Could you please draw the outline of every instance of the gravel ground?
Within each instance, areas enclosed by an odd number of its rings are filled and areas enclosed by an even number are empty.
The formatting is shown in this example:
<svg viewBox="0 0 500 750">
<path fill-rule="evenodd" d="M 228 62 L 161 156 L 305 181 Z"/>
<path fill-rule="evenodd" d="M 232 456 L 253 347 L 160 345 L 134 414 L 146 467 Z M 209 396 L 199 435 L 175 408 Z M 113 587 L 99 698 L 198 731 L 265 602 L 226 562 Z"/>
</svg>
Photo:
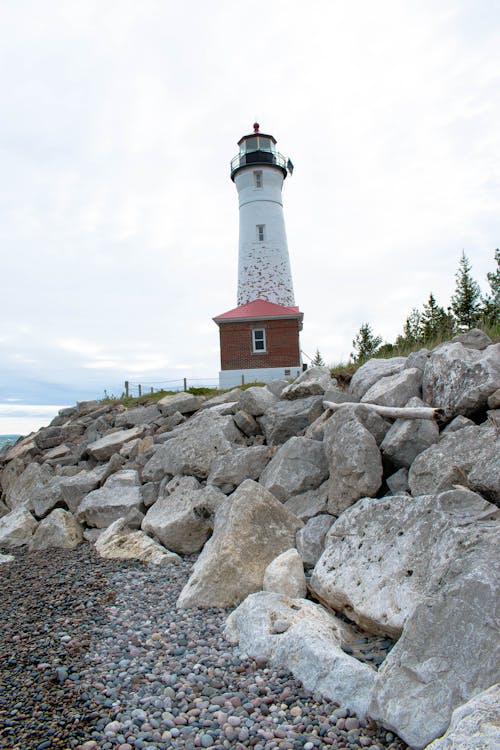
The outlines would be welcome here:
<svg viewBox="0 0 500 750">
<path fill-rule="evenodd" d="M 193 558 L 159 570 L 136 563 L 107 561 L 97 557 L 91 544 L 82 544 L 77 550 L 30 553 L 16 552 L 15 562 L 0 566 L 0 625 L 0 747 L 12 750 L 40 750 L 58 748 L 84 750 L 157 750 L 209 748 L 314 750 L 321 747 L 379 750 L 402 750 L 407 746 L 390 732 L 358 720 L 339 707 L 306 690 L 285 670 L 274 669 L 242 656 L 221 635 L 227 611 L 217 609 L 176 611 L 175 601 L 188 576 Z M 361 636 L 361 656 L 377 661 L 378 645 Z"/>
</svg>

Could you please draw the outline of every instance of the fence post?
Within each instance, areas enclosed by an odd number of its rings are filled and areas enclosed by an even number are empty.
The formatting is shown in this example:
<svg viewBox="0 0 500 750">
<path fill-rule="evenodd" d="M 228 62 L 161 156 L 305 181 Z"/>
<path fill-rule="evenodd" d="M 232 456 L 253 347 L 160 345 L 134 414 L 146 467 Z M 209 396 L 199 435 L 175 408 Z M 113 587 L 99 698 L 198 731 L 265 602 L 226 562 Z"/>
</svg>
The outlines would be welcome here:
<svg viewBox="0 0 500 750">
<path fill-rule="evenodd" d="M 244 386 L 245 384 L 245 377 L 242 373 L 241 380 L 241 385 Z"/>
<path fill-rule="evenodd" d="M 129 398 L 129 380 L 125 381 L 125 392 L 126 398 Z"/>
<path fill-rule="evenodd" d="M 150 391 L 153 396 L 154 393 L 154 389 L 152 385 Z"/>
<path fill-rule="evenodd" d="M 138 385 L 138 389 L 139 397 L 143 396 L 142 395 L 142 388 L 141 384 Z"/>
<path fill-rule="evenodd" d="M 187 390 L 187 378 L 184 378 L 183 381 L 183 389 L 185 393 Z"/>
</svg>

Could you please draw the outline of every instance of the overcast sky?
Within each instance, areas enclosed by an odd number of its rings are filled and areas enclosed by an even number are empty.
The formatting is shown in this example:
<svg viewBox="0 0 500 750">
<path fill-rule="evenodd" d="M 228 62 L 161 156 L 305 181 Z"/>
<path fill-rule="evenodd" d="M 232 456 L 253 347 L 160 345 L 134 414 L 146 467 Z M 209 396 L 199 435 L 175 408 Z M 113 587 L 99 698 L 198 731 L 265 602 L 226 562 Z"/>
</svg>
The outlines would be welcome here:
<svg viewBox="0 0 500 750">
<path fill-rule="evenodd" d="M 216 383 L 219 369 L 218 329 L 211 318 L 236 305 L 238 233 L 237 193 L 229 175 L 229 163 L 255 119 L 278 140 L 278 150 L 292 158 L 296 171 L 284 184 L 284 209 L 297 304 L 305 314 L 301 349 L 311 357 L 318 347 L 328 364 L 348 359 L 359 325 L 370 321 L 374 332 L 393 342 L 412 307 L 421 307 L 432 291 L 441 305 L 448 306 L 461 251 L 465 250 L 483 290 L 500 236 L 500 5 L 492 0 L 309 0 L 269 0 L 261 5 L 233 0 L 141 0 L 0 0 L 0 432 L 23 432 L 47 421 L 51 406 L 122 391 L 125 378 L 148 387 L 187 377 L 193 384 Z"/>
</svg>

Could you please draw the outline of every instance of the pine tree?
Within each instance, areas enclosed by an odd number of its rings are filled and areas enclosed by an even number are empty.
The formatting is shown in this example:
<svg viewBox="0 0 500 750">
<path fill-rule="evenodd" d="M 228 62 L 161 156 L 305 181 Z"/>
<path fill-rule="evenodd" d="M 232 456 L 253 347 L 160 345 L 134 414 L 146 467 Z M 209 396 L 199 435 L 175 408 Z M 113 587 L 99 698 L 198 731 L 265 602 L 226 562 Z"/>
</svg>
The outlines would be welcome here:
<svg viewBox="0 0 500 750">
<path fill-rule="evenodd" d="M 325 363 L 319 350 L 319 348 L 317 348 L 315 355 L 311 362 L 312 366 L 325 366 Z"/>
<path fill-rule="evenodd" d="M 403 329 L 403 341 L 409 345 L 413 345 L 423 341 L 422 324 L 422 317 L 420 312 L 414 307 L 406 320 Z"/>
<path fill-rule="evenodd" d="M 463 250 L 459 263 L 459 267 L 455 276 L 456 280 L 455 292 L 451 299 L 451 307 L 457 323 L 461 326 L 470 329 L 477 322 L 479 314 L 481 294 L 479 285 L 473 278 L 471 274 L 471 266 Z"/>
<path fill-rule="evenodd" d="M 354 350 L 351 356 L 356 364 L 364 361 L 374 355 L 382 342 L 382 338 L 379 336 L 374 336 L 371 327 L 368 323 L 363 323 L 360 328 L 358 333 L 352 343 Z"/>
<path fill-rule="evenodd" d="M 500 249 L 495 249 L 495 258 L 497 266 L 496 270 L 487 273 L 487 277 L 491 292 L 483 298 L 482 305 L 482 316 L 484 321 L 490 325 L 500 325 Z"/>
<path fill-rule="evenodd" d="M 423 311 L 421 315 L 421 336 L 424 344 L 439 338 L 443 338 L 452 333 L 453 329 L 453 320 L 445 311 L 443 307 L 439 306 L 431 291 L 428 301 L 423 307 Z"/>
</svg>

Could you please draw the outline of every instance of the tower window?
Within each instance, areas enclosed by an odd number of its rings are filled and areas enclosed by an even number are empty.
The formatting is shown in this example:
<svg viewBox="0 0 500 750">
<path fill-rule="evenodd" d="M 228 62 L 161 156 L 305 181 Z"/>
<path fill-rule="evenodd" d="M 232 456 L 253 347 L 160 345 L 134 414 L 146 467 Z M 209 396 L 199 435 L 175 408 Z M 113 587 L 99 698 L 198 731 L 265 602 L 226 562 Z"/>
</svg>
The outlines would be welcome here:
<svg viewBox="0 0 500 750">
<path fill-rule="evenodd" d="M 254 174 L 254 184 L 255 188 L 262 188 L 263 184 L 263 175 L 262 171 L 258 170 L 260 171 L 254 171 L 253 176 Z"/>
<path fill-rule="evenodd" d="M 266 351 L 266 346 L 265 329 L 253 329 L 252 333 L 253 351 L 255 353 L 262 353 Z"/>
<path fill-rule="evenodd" d="M 256 226 L 257 232 L 257 240 L 262 243 L 265 239 L 265 225 L 258 225 Z"/>
</svg>

